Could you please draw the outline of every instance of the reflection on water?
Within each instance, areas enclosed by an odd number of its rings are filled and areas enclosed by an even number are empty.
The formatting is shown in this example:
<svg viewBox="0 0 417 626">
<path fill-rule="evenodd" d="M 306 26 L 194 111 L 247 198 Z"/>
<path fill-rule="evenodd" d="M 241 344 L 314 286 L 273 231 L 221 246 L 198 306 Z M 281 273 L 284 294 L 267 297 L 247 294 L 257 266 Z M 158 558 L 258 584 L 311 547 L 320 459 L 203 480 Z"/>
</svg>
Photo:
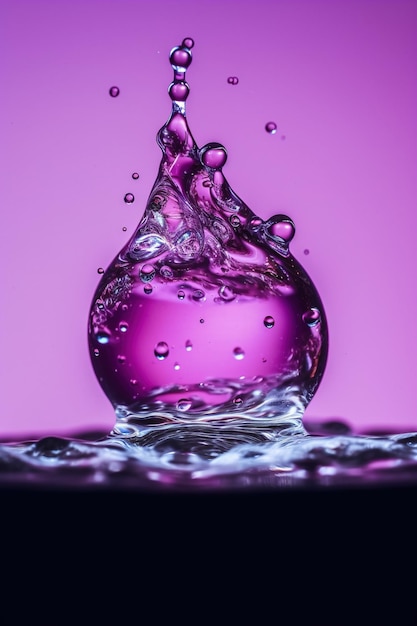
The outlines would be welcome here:
<svg viewBox="0 0 417 626">
<path fill-rule="evenodd" d="M 48 486 L 52 487 L 103 490 L 107 489 L 194 492 L 203 490 L 210 492 L 275 489 L 279 491 L 301 488 L 319 488 L 324 490 L 328 487 L 409 484 L 417 481 L 417 432 L 370 434 L 355 434 L 344 421 L 337 420 L 306 424 L 306 430 L 290 426 L 272 441 L 247 441 L 236 444 L 236 437 L 232 436 L 233 445 L 227 445 L 230 434 L 206 429 L 193 430 L 193 437 L 185 436 L 178 432 L 155 445 L 151 442 L 139 442 L 133 437 L 124 438 L 103 432 L 78 433 L 65 437 L 50 436 L 19 441 L 6 441 L 0 444 L 0 486 Z"/>
</svg>

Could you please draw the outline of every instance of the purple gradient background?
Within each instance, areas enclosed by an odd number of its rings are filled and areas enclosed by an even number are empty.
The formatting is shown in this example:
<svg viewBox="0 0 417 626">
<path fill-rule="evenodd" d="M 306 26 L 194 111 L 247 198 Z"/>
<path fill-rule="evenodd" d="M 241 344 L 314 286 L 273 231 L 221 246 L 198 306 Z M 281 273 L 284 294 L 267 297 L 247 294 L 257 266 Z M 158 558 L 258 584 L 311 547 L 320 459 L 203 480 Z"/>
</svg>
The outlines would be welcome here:
<svg viewBox="0 0 417 626">
<path fill-rule="evenodd" d="M 311 419 L 344 418 L 358 429 L 379 428 L 416 429 L 416 356 L 417 43 L 417 2 L 409 0 L 257 0 L 247 1 L 11 0 L 0 0 L 1 115 L 1 321 L 0 436 L 31 433 L 64 434 L 80 428 L 113 427 L 114 411 L 95 379 L 87 349 L 87 321 L 90 302 L 99 279 L 97 267 L 107 267 L 139 222 L 159 165 L 160 151 L 154 136 L 170 114 L 167 86 L 173 78 L 167 55 L 186 35 L 195 38 L 193 63 L 187 75 L 191 88 L 186 114 L 198 146 L 210 141 L 223 142 L 230 156 L 223 172 L 236 192 L 261 218 L 284 212 L 294 219 L 297 230 L 291 249 L 313 279 L 325 304 L 330 329 L 330 352 L 325 377 L 305 416 Z M 267 135 L 263 125 L 272 119 L 278 126 L 277 135 Z M 120 86 L 119 98 L 111 98 L 107 91 L 113 85 Z M 122 201 L 126 191 L 137 197 L 131 206 Z M 240 77 L 236 87 L 226 83 L 229 75 Z M 133 171 L 141 173 L 138 182 L 130 178 Z"/>
</svg>

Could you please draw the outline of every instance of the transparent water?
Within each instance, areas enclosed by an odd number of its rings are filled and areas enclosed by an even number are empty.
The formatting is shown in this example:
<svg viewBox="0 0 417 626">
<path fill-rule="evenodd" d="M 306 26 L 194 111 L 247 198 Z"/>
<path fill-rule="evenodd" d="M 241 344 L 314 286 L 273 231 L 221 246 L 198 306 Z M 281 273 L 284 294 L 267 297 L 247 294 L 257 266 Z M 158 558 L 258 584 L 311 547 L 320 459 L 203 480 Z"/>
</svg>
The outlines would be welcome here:
<svg viewBox="0 0 417 626">
<path fill-rule="evenodd" d="M 99 268 L 100 280 L 92 300 L 88 326 L 88 346 L 94 373 L 115 411 L 115 426 L 110 432 L 3 442 L 0 446 L 0 483 L 12 485 L 26 484 L 129 489 L 210 490 L 284 488 L 311 486 L 380 484 L 415 481 L 417 462 L 417 433 L 371 435 L 353 433 L 344 422 L 333 421 L 307 426 L 303 416 L 324 375 L 328 351 L 328 326 L 323 303 L 310 277 L 289 250 L 296 226 L 287 215 L 275 215 L 266 221 L 258 217 L 230 187 L 222 171 L 228 157 L 225 147 L 215 142 L 198 148 L 186 121 L 185 104 L 190 89 L 184 75 L 191 62 L 194 42 L 189 37 L 169 54 L 175 77 L 168 90 L 172 103 L 171 115 L 156 137 L 163 154 L 159 171 L 139 226 L 106 270 Z M 266 132 L 276 133 L 276 122 L 267 123 Z M 125 194 L 125 202 L 135 202 L 131 192 Z M 120 91 L 114 86 L 109 94 L 116 98 Z M 236 85 L 239 79 L 230 76 L 228 82 Z"/>
</svg>

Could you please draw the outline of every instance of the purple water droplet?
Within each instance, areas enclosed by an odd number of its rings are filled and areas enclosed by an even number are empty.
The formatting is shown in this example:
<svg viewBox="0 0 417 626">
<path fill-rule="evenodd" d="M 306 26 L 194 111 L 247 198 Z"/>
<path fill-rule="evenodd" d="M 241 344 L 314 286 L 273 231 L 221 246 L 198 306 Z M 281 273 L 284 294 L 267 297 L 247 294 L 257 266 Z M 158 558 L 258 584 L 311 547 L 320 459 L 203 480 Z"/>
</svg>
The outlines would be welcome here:
<svg viewBox="0 0 417 626">
<path fill-rule="evenodd" d="M 229 220 L 232 226 L 235 228 L 239 227 L 241 223 L 238 215 L 232 215 Z"/>
<path fill-rule="evenodd" d="M 235 85 L 236 85 L 240 82 L 239 81 L 238 77 L 234 76 L 229 76 L 227 80 L 228 84 Z"/>
<path fill-rule="evenodd" d="M 288 216 L 282 215 L 276 215 L 269 219 L 267 223 L 267 227 L 269 234 L 275 237 L 280 239 L 284 244 L 289 244 L 293 238 L 295 234 L 295 227 L 294 223 Z"/>
<path fill-rule="evenodd" d="M 134 195 L 131 193 L 126 193 L 124 197 L 124 201 L 129 204 L 134 202 Z"/>
<path fill-rule="evenodd" d="M 135 180 L 139 179 L 139 173 L 135 172 L 133 173 L 132 174 L 132 178 Z"/>
<path fill-rule="evenodd" d="M 104 274 L 104 269 L 101 267 L 100 266 L 97 270 L 97 273 L 100 274 Z"/>
<path fill-rule="evenodd" d="M 266 131 L 270 134 L 276 134 L 277 130 L 277 125 L 275 122 L 269 121 L 271 122 L 266 123 L 265 128 Z"/>
<path fill-rule="evenodd" d="M 245 355 L 245 352 L 240 347 L 236 347 L 233 351 L 234 358 L 237 360 L 240 360 L 244 359 Z"/>
<path fill-rule="evenodd" d="M 169 57 L 171 65 L 176 72 L 184 72 L 189 66 L 191 64 L 192 58 L 190 51 L 187 47 L 175 47 L 171 52 Z"/>
<path fill-rule="evenodd" d="M 182 46 L 188 48 L 188 49 L 192 49 L 194 45 L 194 40 L 190 37 L 185 37 L 182 42 Z"/>
<path fill-rule="evenodd" d="M 175 371 L 179 371 L 180 369 L 180 364 L 176 362 L 174 365 L 174 369 Z"/>
<path fill-rule="evenodd" d="M 197 289 L 193 291 L 192 296 L 193 300 L 198 301 L 203 301 L 205 298 L 205 293 L 204 291 L 200 289 Z"/>
<path fill-rule="evenodd" d="M 181 102 L 185 102 L 189 94 L 189 87 L 187 83 L 183 81 L 176 82 L 172 82 L 168 90 L 171 100 Z"/>
<path fill-rule="evenodd" d="M 125 333 L 126 333 L 129 327 L 128 323 L 124 321 L 121 321 L 118 327 L 120 332 Z"/>
<path fill-rule="evenodd" d="M 178 289 L 177 296 L 179 300 L 183 300 L 185 298 L 185 294 L 184 290 L 180 289 L 179 291 Z"/>
<path fill-rule="evenodd" d="M 126 232 L 127 231 L 127 227 L 125 226 L 123 226 L 122 229 L 123 232 Z"/>
<path fill-rule="evenodd" d="M 152 293 L 153 292 L 153 288 L 152 285 L 148 284 L 144 286 L 143 290 L 146 295 L 148 295 Z"/>
<path fill-rule="evenodd" d="M 205 322 L 204 318 L 201 318 L 200 321 L 201 324 L 204 324 Z"/>
<path fill-rule="evenodd" d="M 305 255 L 309 255 L 310 254 L 310 250 L 306 248 L 305 250 L 304 248 L 304 253 Z"/>
<path fill-rule="evenodd" d="M 204 146 L 200 151 L 200 160 L 206 167 L 214 169 L 219 169 L 223 167 L 226 162 L 227 158 L 227 152 L 223 145 L 216 143 L 211 143 Z"/>
<path fill-rule="evenodd" d="M 186 351 L 190 352 L 192 350 L 193 346 L 192 342 L 189 340 L 187 340 L 185 344 L 185 347 Z"/>
<path fill-rule="evenodd" d="M 166 359 L 169 354 L 169 348 L 167 343 L 162 341 L 158 343 L 155 347 L 154 352 L 155 355 L 158 360 L 162 360 Z"/>
<path fill-rule="evenodd" d="M 271 316 L 266 316 L 264 319 L 264 323 L 265 327 L 270 329 L 271 328 L 275 325 L 275 321 L 273 317 Z"/>
<path fill-rule="evenodd" d="M 119 95 L 120 91 L 120 90 L 117 86 L 113 86 L 109 89 L 109 93 L 111 97 L 116 97 Z"/>
</svg>

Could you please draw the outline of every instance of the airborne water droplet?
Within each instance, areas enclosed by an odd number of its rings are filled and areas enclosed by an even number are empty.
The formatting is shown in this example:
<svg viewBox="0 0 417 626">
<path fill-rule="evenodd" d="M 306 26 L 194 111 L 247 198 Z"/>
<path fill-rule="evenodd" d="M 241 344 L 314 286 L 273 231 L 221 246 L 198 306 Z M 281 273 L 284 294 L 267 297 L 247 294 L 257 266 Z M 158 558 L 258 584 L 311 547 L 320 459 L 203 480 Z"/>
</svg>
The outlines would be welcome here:
<svg viewBox="0 0 417 626">
<path fill-rule="evenodd" d="M 177 292 L 177 296 L 179 300 L 183 300 L 185 297 L 185 292 L 181 289 Z"/>
<path fill-rule="evenodd" d="M 229 76 L 227 80 L 228 84 L 234 85 L 238 84 L 239 81 L 238 77 L 234 76 Z"/>
<path fill-rule="evenodd" d="M 132 178 L 135 180 L 139 179 L 139 173 L 135 172 L 133 173 L 132 174 Z"/>
<path fill-rule="evenodd" d="M 185 348 L 188 352 L 192 350 L 193 346 L 192 342 L 189 340 L 187 340 L 185 344 Z"/>
<path fill-rule="evenodd" d="M 127 231 L 127 227 L 125 226 L 123 226 L 122 229 L 123 232 L 126 232 Z"/>
<path fill-rule="evenodd" d="M 277 125 L 275 122 L 269 121 L 265 126 L 265 130 L 270 134 L 275 134 L 277 131 Z"/>
<path fill-rule="evenodd" d="M 236 347 L 233 351 L 233 354 L 236 360 L 242 360 L 245 356 L 245 352 L 240 347 Z"/>
<path fill-rule="evenodd" d="M 98 273 L 100 274 L 104 274 L 104 269 L 101 267 L 100 266 L 97 270 Z"/>
<path fill-rule="evenodd" d="M 109 89 L 109 93 L 111 97 L 116 97 L 119 95 L 120 91 L 120 90 L 117 86 L 113 86 Z"/>
<path fill-rule="evenodd" d="M 134 195 L 131 193 L 126 193 L 124 197 L 124 201 L 129 204 L 134 202 Z"/>
<path fill-rule="evenodd" d="M 162 341 L 157 344 L 154 350 L 154 353 L 158 360 L 164 360 L 169 354 L 169 348 L 167 344 L 167 343 Z"/>
<path fill-rule="evenodd" d="M 189 49 L 192 49 L 194 45 L 194 40 L 190 37 L 185 37 L 182 42 L 182 46 L 183 46 Z"/>
<path fill-rule="evenodd" d="M 144 286 L 144 293 L 147 295 L 151 294 L 153 291 L 152 285 L 148 284 Z"/>
</svg>

